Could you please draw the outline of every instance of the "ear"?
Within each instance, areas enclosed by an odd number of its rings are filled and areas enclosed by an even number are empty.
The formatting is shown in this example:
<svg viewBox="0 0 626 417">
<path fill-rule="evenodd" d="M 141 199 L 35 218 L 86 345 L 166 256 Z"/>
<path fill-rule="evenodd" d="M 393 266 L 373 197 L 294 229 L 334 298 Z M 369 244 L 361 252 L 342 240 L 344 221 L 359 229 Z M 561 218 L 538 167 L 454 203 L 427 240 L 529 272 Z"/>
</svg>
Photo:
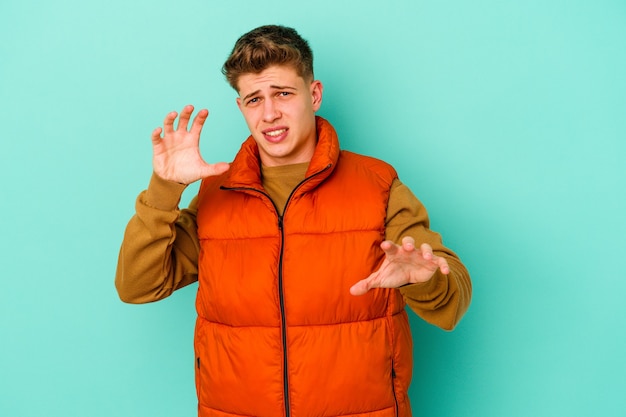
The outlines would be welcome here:
<svg viewBox="0 0 626 417">
<path fill-rule="evenodd" d="M 311 84 L 310 89 L 312 100 L 312 106 L 315 113 L 321 107 L 323 94 L 323 84 L 318 80 L 314 80 Z"/>
<path fill-rule="evenodd" d="M 237 105 L 240 111 L 242 111 L 242 101 L 240 97 L 237 97 L 236 100 Z"/>
</svg>

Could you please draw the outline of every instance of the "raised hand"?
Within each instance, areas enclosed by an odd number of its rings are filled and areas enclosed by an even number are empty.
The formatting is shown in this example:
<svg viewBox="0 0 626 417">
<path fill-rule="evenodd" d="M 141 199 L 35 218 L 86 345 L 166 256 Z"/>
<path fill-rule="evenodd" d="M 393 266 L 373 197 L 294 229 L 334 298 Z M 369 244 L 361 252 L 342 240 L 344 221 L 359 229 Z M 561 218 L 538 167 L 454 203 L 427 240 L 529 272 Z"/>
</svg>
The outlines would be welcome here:
<svg viewBox="0 0 626 417">
<path fill-rule="evenodd" d="M 433 254 L 432 248 L 427 244 L 423 244 L 417 249 L 413 238 L 405 236 L 402 240 L 402 245 L 397 245 L 390 241 L 381 242 L 381 248 L 385 253 L 385 259 L 379 269 L 368 277 L 358 282 L 350 288 L 350 292 L 354 295 L 361 295 L 373 288 L 396 288 L 406 284 L 425 282 L 431 279 L 439 268 L 443 274 L 448 274 L 450 270 L 446 260 Z"/>
<path fill-rule="evenodd" d="M 171 112 L 165 117 L 163 128 L 159 127 L 152 132 L 153 158 L 153 169 L 157 175 L 164 179 L 184 184 L 189 184 L 203 178 L 214 175 L 218 175 L 228 170 L 230 164 L 223 162 L 209 164 L 205 162 L 200 153 L 199 146 L 200 135 L 204 124 L 208 116 L 208 110 L 204 109 L 200 110 L 193 120 L 191 127 L 188 131 L 188 124 L 194 109 L 193 105 L 187 105 L 182 109 L 178 122 L 178 126 L 174 129 L 174 122 L 178 115 L 175 111 Z"/>
</svg>

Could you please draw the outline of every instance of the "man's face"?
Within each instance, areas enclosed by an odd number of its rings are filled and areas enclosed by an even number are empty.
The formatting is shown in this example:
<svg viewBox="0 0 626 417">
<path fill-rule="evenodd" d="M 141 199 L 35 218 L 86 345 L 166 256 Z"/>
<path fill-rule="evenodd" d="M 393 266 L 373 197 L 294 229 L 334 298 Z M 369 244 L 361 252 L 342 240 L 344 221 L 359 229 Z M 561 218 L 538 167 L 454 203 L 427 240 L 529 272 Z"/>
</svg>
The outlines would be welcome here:
<svg viewBox="0 0 626 417">
<path fill-rule="evenodd" d="M 245 119 L 251 133 L 258 145 L 262 164 L 266 166 L 275 166 L 309 162 L 313 155 L 316 144 L 316 134 L 315 113 L 321 105 L 323 88 L 320 81 L 306 82 L 291 66 L 272 66 L 257 74 L 244 74 L 238 79 L 239 94 L 237 104 Z"/>
</svg>

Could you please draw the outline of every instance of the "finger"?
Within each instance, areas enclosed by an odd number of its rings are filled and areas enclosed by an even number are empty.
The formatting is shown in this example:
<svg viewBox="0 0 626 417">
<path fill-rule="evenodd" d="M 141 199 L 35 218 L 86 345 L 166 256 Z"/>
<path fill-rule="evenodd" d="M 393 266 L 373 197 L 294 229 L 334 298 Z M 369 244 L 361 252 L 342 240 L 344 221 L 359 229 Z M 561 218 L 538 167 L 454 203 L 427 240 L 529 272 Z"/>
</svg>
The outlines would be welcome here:
<svg viewBox="0 0 626 417">
<path fill-rule="evenodd" d="M 432 260 L 434 256 L 433 251 L 431 246 L 425 243 L 423 243 L 420 247 L 421 253 L 424 259 L 428 260 Z"/>
<path fill-rule="evenodd" d="M 158 128 L 154 129 L 151 135 L 151 138 L 153 143 L 157 143 L 161 140 L 161 136 L 162 130 L 160 127 L 156 127 Z"/>
<path fill-rule="evenodd" d="M 180 115 L 178 123 L 178 130 L 186 130 L 192 113 L 193 113 L 194 108 L 192 105 L 188 105 L 183 108 L 183 109 L 180 114 Z"/>
<path fill-rule="evenodd" d="M 380 246 L 387 256 L 391 256 L 395 255 L 398 251 L 400 247 L 393 242 L 388 240 L 382 242 Z"/>
<path fill-rule="evenodd" d="M 435 257 L 437 258 L 436 260 L 439 268 L 444 275 L 446 275 L 450 273 L 450 268 L 448 264 L 446 259 L 442 257 Z"/>
<path fill-rule="evenodd" d="M 169 113 L 168 114 L 164 120 L 164 132 L 166 135 L 174 132 L 173 123 L 177 116 L 177 112 L 173 111 Z"/>
<path fill-rule="evenodd" d="M 412 237 L 408 236 L 407 236 L 402 239 L 402 246 L 404 250 L 409 251 L 413 251 L 415 248 L 415 241 Z"/>
<path fill-rule="evenodd" d="M 203 126 L 208 116 L 208 110 L 204 109 L 201 109 L 196 116 L 193 121 L 192 126 L 190 132 L 196 135 L 200 135 Z"/>
</svg>

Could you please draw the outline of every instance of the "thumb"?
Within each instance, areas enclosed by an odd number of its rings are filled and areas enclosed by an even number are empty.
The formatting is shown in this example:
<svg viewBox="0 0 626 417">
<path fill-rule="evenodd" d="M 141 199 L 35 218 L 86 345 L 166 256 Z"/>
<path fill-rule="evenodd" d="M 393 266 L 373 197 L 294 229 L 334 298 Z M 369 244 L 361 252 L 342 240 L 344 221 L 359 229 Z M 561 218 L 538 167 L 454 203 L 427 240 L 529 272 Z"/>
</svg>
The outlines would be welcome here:
<svg viewBox="0 0 626 417">
<path fill-rule="evenodd" d="M 202 171 L 202 179 L 210 176 L 216 176 L 222 174 L 227 171 L 231 166 L 227 163 L 223 162 L 219 162 L 214 164 L 204 164 Z"/>
<path fill-rule="evenodd" d="M 353 285 L 350 289 L 350 293 L 355 296 L 358 296 L 366 294 L 371 288 L 370 285 L 371 277 L 362 280 Z"/>
</svg>

